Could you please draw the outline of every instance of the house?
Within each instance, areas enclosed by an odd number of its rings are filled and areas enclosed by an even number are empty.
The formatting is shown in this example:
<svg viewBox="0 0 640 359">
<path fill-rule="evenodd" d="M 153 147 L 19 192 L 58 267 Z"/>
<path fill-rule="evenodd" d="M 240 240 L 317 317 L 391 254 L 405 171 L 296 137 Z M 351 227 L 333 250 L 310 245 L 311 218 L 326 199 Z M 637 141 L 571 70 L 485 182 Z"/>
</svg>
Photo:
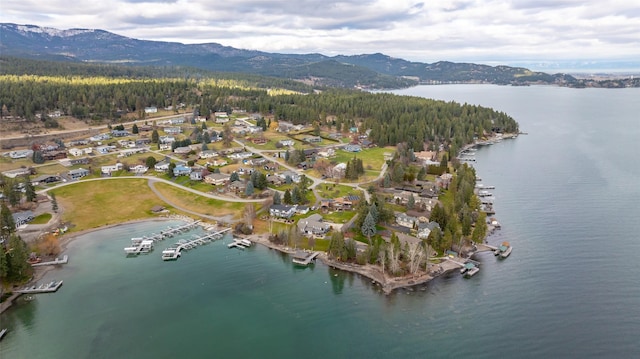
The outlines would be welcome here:
<svg viewBox="0 0 640 359">
<path fill-rule="evenodd" d="M 174 135 L 182 133 L 182 128 L 180 127 L 166 127 L 162 130 L 168 135 Z"/>
<path fill-rule="evenodd" d="M 199 154 L 199 158 L 201 159 L 205 159 L 219 156 L 218 152 L 217 152 L 213 150 L 204 150 L 206 151 L 201 151 Z"/>
<path fill-rule="evenodd" d="M 436 228 L 440 229 L 439 223 L 435 222 L 424 222 L 420 221 L 418 225 L 417 237 L 421 239 L 427 239 L 432 231 Z"/>
<path fill-rule="evenodd" d="M 192 171 L 193 170 L 189 167 L 188 167 L 181 164 L 175 167 L 173 171 L 174 176 L 179 176 L 190 175 L 190 174 Z"/>
<path fill-rule="evenodd" d="M 313 143 L 318 143 L 322 142 L 322 138 L 319 136 L 308 136 L 304 138 L 303 139 L 304 142 Z"/>
<path fill-rule="evenodd" d="M 101 173 L 104 174 L 109 175 L 113 172 L 115 172 L 123 169 L 123 164 L 121 163 L 117 163 L 114 165 L 101 166 Z"/>
<path fill-rule="evenodd" d="M 90 174 L 89 170 L 82 168 L 77 168 L 79 169 L 72 170 L 68 172 L 68 176 L 73 180 L 79 179 L 83 177 L 87 176 Z"/>
<path fill-rule="evenodd" d="M 153 106 L 149 106 L 151 107 L 145 107 L 144 112 L 145 110 L 145 114 L 157 113 L 158 111 L 157 107 Z"/>
<path fill-rule="evenodd" d="M 202 181 L 204 172 L 203 170 L 194 170 L 189 174 L 190 180 L 195 181 Z"/>
<path fill-rule="evenodd" d="M 86 147 L 88 148 L 70 148 L 68 151 L 69 154 L 77 157 L 85 155 L 92 153 L 93 149 L 90 147 Z"/>
<path fill-rule="evenodd" d="M 136 174 L 143 174 L 147 172 L 149 168 L 143 165 L 140 164 L 129 168 L 129 171 Z"/>
<path fill-rule="evenodd" d="M 331 229 L 330 225 L 322 221 L 322 216 L 318 214 L 314 214 L 304 219 L 300 219 L 297 224 L 298 229 L 303 235 L 310 236 L 324 236 Z"/>
<path fill-rule="evenodd" d="M 95 135 L 89 138 L 89 141 L 94 142 L 98 142 L 107 140 L 111 138 L 110 134 L 106 133 L 102 134 Z"/>
<path fill-rule="evenodd" d="M 13 159 L 30 158 L 31 158 L 33 154 L 33 150 L 20 150 L 18 151 L 12 151 L 9 153 L 9 157 Z"/>
<path fill-rule="evenodd" d="M 303 205 L 300 205 L 296 206 L 296 211 L 295 209 L 296 214 L 306 214 L 308 213 L 310 209 L 309 206 Z"/>
<path fill-rule="evenodd" d="M 125 137 L 130 135 L 128 131 L 124 130 L 112 130 L 111 132 L 111 136 L 114 137 Z"/>
<path fill-rule="evenodd" d="M 278 175 L 272 174 L 270 174 L 266 176 L 267 182 L 270 184 L 277 186 L 281 185 L 283 182 L 283 181 Z"/>
<path fill-rule="evenodd" d="M 295 142 L 294 140 L 290 139 L 286 139 L 284 140 L 280 140 L 279 143 L 283 146 L 293 146 Z"/>
<path fill-rule="evenodd" d="M 396 216 L 396 223 L 401 226 L 409 228 L 413 228 L 415 224 L 418 220 L 416 217 L 410 216 L 405 213 L 397 213 Z"/>
<path fill-rule="evenodd" d="M 67 152 L 65 151 L 51 151 L 42 154 L 43 158 L 45 161 L 50 160 L 56 160 L 63 159 L 67 157 Z"/>
<path fill-rule="evenodd" d="M 49 175 L 45 174 L 32 179 L 31 182 L 34 186 L 35 185 L 45 184 L 57 182 L 61 180 L 61 177 L 57 175 Z"/>
<path fill-rule="evenodd" d="M 175 137 L 171 136 L 160 136 L 159 138 L 159 142 L 162 144 L 169 144 L 173 142 L 175 142 Z"/>
<path fill-rule="evenodd" d="M 166 172 L 169 170 L 169 166 L 170 162 L 166 160 L 162 160 L 164 161 L 157 162 L 154 166 L 154 170 L 158 172 Z"/>
<path fill-rule="evenodd" d="M 178 147 L 173 150 L 174 153 L 179 154 L 189 154 L 187 153 L 191 152 L 191 148 L 189 146 L 186 146 L 182 147 Z"/>
<path fill-rule="evenodd" d="M 214 122 L 218 124 L 223 124 L 229 122 L 229 117 L 227 113 L 222 111 L 220 112 L 214 112 L 215 121 Z"/>
<path fill-rule="evenodd" d="M 273 204 L 269 209 L 270 216 L 274 217 L 283 218 L 290 218 L 295 214 L 296 206 L 286 205 L 279 205 Z"/>
<path fill-rule="evenodd" d="M 10 178 L 15 178 L 21 176 L 27 176 L 31 174 L 32 169 L 30 168 L 17 168 L 19 169 L 10 170 L 2 172 L 3 175 Z"/>
<path fill-rule="evenodd" d="M 335 150 L 332 148 L 330 148 L 325 151 L 320 151 L 318 152 L 318 156 L 326 158 L 331 157 L 335 155 Z"/>
<path fill-rule="evenodd" d="M 185 123 L 185 118 L 183 117 L 179 117 L 177 118 L 173 118 L 168 121 L 169 124 L 174 125 L 179 125 Z"/>
<path fill-rule="evenodd" d="M 244 159 L 249 158 L 253 156 L 253 153 L 251 152 L 241 152 L 237 153 L 234 153 L 229 155 L 228 157 L 231 159 Z"/>
<path fill-rule="evenodd" d="M 287 177 L 289 177 L 291 181 L 295 183 L 299 183 L 301 181 L 301 177 L 299 173 L 292 171 L 288 170 L 278 174 L 279 177 L 285 182 L 287 181 Z"/>
<path fill-rule="evenodd" d="M 359 145 L 350 144 L 343 147 L 343 150 L 349 152 L 360 152 L 362 149 L 360 145 Z"/>
<path fill-rule="evenodd" d="M 85 165 L 89 164 L 90 161 L 89 158 L 85 157 L 81 158 L 73 159 L 66 159 L 59 162 L 62 164 L 68 167 L 78 165 Z"/>
<path fill-rule="evenodd" d="M 229 182 L 230 176 L 231 175 L 220 173 L 212 173 L 204 177 L 204 182 L 209 184 L 218 186 L 219 185 L 224 185 Z"/>
<path fill-rule="evenodd" d="M 219 160 L 217 159 L 212 162 L 207 162 L 206 165 L 209 166 L 221 167 L 227 165 L 228 163 L 226 160 L 222 159 Z"/>
<path fill-rule="evenodd" d="M 96 152 L 100 154 L 107 154 L 110 152 L 115 150 L 116 148 L 115 146 L 107 145 L 102 145 L 104 146 L 99 146 L 95 148 Z"/>
<path fill-rule="evenodd" d="M 245 191 L 246 188 L 246 184 L 243 182 L 239 180 L 235 181 L 234 181 L 229 184 L 229 189 L 234 191 L 236 192 Z"/>
<path fill-rule="evenodd" d="M 285 121 L 278 121 L 278 126 L 277 131 L 280 132 L 288 132 L 292 130 L 294 126 L 292 123 Z"/>
<path fill-rule="evenodd" d="M 18 228 L 26 224 L 34 219 L 34 215 L 33 212 L 29 211 L 24 211 L 20 212 L 14 213 L 12 215 L 14 223 L 15 223 L 15 227 Z"/>
</svg>

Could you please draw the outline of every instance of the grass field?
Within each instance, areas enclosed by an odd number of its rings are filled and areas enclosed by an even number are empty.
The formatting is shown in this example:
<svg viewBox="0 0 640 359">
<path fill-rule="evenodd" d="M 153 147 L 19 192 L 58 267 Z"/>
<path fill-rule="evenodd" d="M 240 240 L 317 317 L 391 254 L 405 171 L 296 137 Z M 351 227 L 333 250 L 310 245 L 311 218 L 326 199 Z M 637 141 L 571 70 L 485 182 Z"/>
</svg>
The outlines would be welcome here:
<svg viewBox="0 0 640 359">
<path fill-rule="evenodd" d="M 323 198 L 329 199 L 333 198 L 342 197 L 348 195 L 356 195 L 363 199 L 363 194 L 361 190 L 358 190 L 352 187 L 344 185 L 323 183 L 317 186 L 316 189 L 319 195 Z"/>
<path fill-rule="evenodd" d="M 355 156 L 363 161 L 364 170 L 370 170 L 379 172 L 382 166 L 385 162 L 385 158 L 384 154 L 387 153 L 391 154 L 395 152 L 395 147 L 379 148 L 372 148 L 364 149 L 360 152 L 354 153 L 341 150 L 336 151 L 335 156 L 330 160 L 338 163 L 350 161 Z"/>
<path fill-rule="evenodd" d="M 123 179 L 119 180 L 81 182 L 54 190 L 57 200 L 64 209 L 63 220 L 70 222 L 74 225 L 71 231 L 79 231 L 111 224 L 115 224 L 134 220 L 152 217 L 150 209 L 156 205 L 167 205 L 155 195 L 148 186 L 146 180 L 140 179 Z"/>
<path fill-rule="evenodd" d="M 155 188 L 172 203 L 178 206 L 195 212 L 213 216 L 221 216 L 232 215 L 236 218 L 241 218 L 246 203 L 234 202 L 229 202 L 213 199 L 195 194 L 190 192 L 186 192 L 180 189 L 164 183 L 156 183 Z M 256 211 L 260 209 L 257 206 Z"/>
<path fill-rule="evenodd" d="M 50 213 L 42 213 L 34 218 L 30 223 L 31 224 L 47 224 L 50 220 L 52 218 L 52 214 Z"/>
</svg>

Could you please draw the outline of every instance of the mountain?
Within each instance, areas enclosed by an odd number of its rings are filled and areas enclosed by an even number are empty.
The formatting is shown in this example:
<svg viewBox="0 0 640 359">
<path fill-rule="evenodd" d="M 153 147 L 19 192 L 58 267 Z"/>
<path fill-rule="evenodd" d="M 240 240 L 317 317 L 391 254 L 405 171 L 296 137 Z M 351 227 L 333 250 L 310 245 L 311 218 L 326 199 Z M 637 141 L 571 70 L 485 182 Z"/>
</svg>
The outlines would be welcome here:
<svg viewBox="0 0 640 359">
<path fill-rule="evenodd" d="M 217 43 L 189 44 L 134 39 L 96 29 L 75 29 L 65 30 L 29 25 L 2 23 L 0 27 L 0 52 L 5 56 L 60 61 L 115 63 L 133 65 L 174 66 L 189 66 L 214 71 L 239 72 L 294 79 L 315 85 L 341 87 L 392 88 L 405 87 L 420 83 L 485 83 L 522 85 L 531 83 L 560 84 L 574 82 L 575 78 L 562 74 L 552 75 L 519 67 L 481 65 L 468 63 L 438 62 L 432 64 L 413 62 L 391 57 L 380 53 L 349 56 L 342 55 L 331 57 L 319 54 L 282 54 L 232 48 Z"/>
</svg>

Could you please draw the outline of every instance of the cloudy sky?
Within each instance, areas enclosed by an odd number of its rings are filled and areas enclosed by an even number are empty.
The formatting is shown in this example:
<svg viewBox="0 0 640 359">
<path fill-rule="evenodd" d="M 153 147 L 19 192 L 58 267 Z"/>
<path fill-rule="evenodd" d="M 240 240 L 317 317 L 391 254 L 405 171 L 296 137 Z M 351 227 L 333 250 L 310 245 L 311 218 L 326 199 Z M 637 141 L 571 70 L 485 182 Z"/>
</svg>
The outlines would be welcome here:
<svg viewBox="0 0 640 359">
<path fill-rule="evenodd" d="M 521 64 L 612 62 L 640 63 L 640 2 L 633 0 L 291 0 L 124 0 L 78 1 L 59 0 L 2 0 L 0 7 L 0 21 L 51 27 L 60 29 L 81 28 L 98 28 L 134 38 L 192 43 L 215 42 L 239 48 L 288 53 L 357 54 L 378 52 L 414 61 L 431 62 L 442 60 L 514 65 Z"/>
</svg>

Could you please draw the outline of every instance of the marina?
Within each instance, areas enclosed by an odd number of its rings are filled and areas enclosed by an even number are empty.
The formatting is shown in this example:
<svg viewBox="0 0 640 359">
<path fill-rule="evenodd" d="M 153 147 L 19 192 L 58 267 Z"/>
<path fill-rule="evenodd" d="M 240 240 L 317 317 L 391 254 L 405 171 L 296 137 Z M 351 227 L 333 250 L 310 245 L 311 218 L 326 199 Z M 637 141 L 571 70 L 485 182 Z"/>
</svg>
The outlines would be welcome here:
<svg viewBox="0 0 640 359">
<path fill-rule="evenodd" d="M 172 261 L 176 260 L 180 257 L 183 250 L 189 250 L 197 247 L 203 245 L 210 243 L 212 241 L 217 240 L 223 237 L 225 233 L 232 229 L 230 228 L 225 228 L 225 229 L 201 236 L 195 236 L 189 240 L 181 239 L 173 246 L 164 250 L 161 257 L 163 261 Z"/>
<path fill-rule="evenodd" d="M 42 284 L 38 286 L 25 287 L 25 288 L 14 291 L 15 293 L 28 294 L 50 293 L 55 292 L 60 288 L 64 281 L 60 280 L 61 281 L 52 281 L 46 284 Z"/>
</svg>

